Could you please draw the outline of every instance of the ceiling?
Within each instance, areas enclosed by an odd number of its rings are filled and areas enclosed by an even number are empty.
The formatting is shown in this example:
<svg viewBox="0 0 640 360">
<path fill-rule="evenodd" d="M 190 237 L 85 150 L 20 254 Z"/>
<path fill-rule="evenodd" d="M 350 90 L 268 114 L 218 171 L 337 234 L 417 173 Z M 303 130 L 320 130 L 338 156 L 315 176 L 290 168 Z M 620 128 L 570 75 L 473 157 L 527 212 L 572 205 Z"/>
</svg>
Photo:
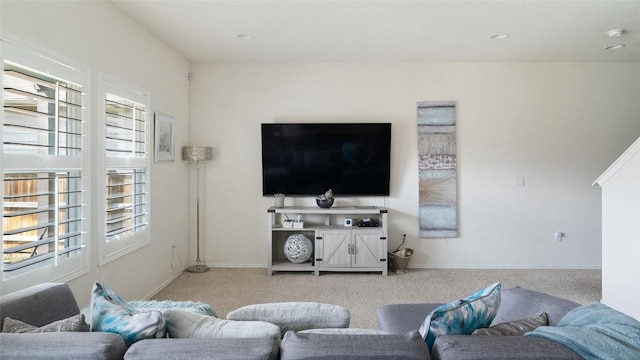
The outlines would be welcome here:
<svg viewBox="0 0 640 360">
<path fill-rule="evenodd" d="M 113 5 L 191 62 L 640 62 L 640 0 L 496 1 L 414 0 L 360 1 L 265 0 L 259 1 L 165 0 L 109 0 Z M 617 27 L 627 30 L 619 38 L 610 38 L 606 32 Z M 606 45 L 626 44 L 621 50 L 605 50 Z M 507 39 L 490 39 L 493 34 L 510 33 Z M 250 34 L 252 39 L 241 39 L 241 34 Z"/>
</svg>

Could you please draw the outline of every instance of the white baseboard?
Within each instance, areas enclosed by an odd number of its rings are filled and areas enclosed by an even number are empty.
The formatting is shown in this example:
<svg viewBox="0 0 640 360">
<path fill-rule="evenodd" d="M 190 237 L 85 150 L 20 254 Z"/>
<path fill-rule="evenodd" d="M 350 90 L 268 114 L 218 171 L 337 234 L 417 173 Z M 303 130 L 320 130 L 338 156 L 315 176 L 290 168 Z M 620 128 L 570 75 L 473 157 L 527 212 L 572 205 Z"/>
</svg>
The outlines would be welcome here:
<svg viewBox="0 0 640 360">
<path fill-rule="evenodd" d="M 181 272 L 176 273 L 178 274 L 172 274 L 172 277 L 167 280 L 164 282 L 157 288 L 145 296 L 144 296 L 142 300 L 148 300 L 154 296 L 163 289 L 176 279 L 183 273 Z"/>
<path fill-rule="evenodd" d="M 539 265 L 483 265 L 479 266 L 459 265 L 451 264 L 453 265 L 411 265 L 407 268 L 422 269 L 559 269 L 570 270 L 574 269 L 579 270 L 600 270 L 603 268 L 600 266 L 561 266 Z"/>
<path fill-rule="evenodd" d="M 588 266 L 590 265 L 582 266 L 560 266 L 538 265 L 464 265 L 460 264 L 440 265 L 429 265 L 420 264 L 416 265 L 409 265 L 408 269 L 544 269 L 585 270 L 601 270 L 602 266 Z M 205 265 L 213 268 L 217 267 L 226 268 L 267 268 L 267 264 L 205 264 Z"/>
</svg>

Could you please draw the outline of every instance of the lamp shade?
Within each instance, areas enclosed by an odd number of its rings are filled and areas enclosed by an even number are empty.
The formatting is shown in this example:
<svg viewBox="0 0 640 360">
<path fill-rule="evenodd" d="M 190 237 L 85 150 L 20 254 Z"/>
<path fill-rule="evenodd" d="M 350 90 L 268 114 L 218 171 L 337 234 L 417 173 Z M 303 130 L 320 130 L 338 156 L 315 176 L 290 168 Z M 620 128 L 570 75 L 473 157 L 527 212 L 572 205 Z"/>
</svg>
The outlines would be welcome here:
<svg viewBox="0 0 640 360">
<path fill-rule="evenodd" d="M 184 146 L 182 149 L 182 159 L 186 161 L 195 162 L 200 162 L 209 161 L 213 159 L 213 148 L 209 146 Z"/>
</svg>

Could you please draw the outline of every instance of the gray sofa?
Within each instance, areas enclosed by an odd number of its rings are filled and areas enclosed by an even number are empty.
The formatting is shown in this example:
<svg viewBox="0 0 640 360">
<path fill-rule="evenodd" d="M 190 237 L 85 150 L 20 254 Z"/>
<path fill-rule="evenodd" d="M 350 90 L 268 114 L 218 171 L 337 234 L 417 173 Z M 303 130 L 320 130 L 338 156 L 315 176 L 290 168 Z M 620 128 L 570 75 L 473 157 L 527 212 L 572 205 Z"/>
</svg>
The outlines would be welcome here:
<svg viewBox="0 0 640 360">
<path fill-rule="evenodd" d="M 338 360 L 342 359 L 397 360 L 429 360 L 428 349 L 417 331 L 399 335 L 391 334 L 381 334 L 366 330 L 364 335 L 356 329 L 330 329 L 328 333 L 315 333 L 306 331 L 288 331 L 280 342 L 271 338 L 177 338 L 149 339 L 136 342 L 128 348 L 118 334 L 102 332 L 0 333 L 0 360 L 25 359 L 45 359 L 49 360 L 64 359 L 107 359 L 144 360 L 169 359 L 177 360 L 212 359 L 237 360 L 271 360 L 279 357 L 285 360 Z M 66 284 L 46 283 L 0 297 L 0 319 L 3 326 L 6 316 L 39 327 L 80 314 L 80 310 L 71 290 Z"/>
<path fill-rule="evenodd" d="M 438 360 L 498 360 L 502 359 L 577 360 L 582 360 L 581 356 L 565 346 L 553 341 L 541 338 L 528 336 L 491 336 L 469 335 L 445 335 L 436 338 L 431 354 L 431 359 Z M 542 312 L 547 314 L 549 325 L 554 326 L 566 313 L 580 305 L 574 302 L 531 290 L 516 287 L 502 290 L 500 307 L 491 325 L 523 319 Z M 419 329 L 422 322 L 429 313 L 441 304 L 426 304 L 400 304 L 386 305 L 379 308 L 377 312 L 378 328 L 396 334 L 404 334 L 412 330 Z"/>
<path fill-rule="evenodd" d="M 280 343 L 268 338 L 151 339 L 139 341 L 127 348 L 120 335 L 103 332 L 84 332 L 14 333 L 0 333 L 0 358 L 4 360 L 17 359 L 113 359 L 140 360 L 168 358 L 175 359 L 275 359 L 291 360 L 366 359 L 424 360 L 435 359 L 443 360 L 488 359 L 524 359 L 579 360 L 580 356 L 563 345 L 546 339 L 526 336 L 500 336 L 448 335 L 437 337 L 431 355 L 417 330 L 428 313 L 440 304 L 396 304 L 383 306 L 377 312 L 380 333 L 355 329 L 328 329 L 301 331 L 288 331 Z M 7 317 L 40 327 L 81 313 L 69 286 L 65 284 L 46 283 L 0 297 L 0 316 L 3 321 Z M 550 325 L 554 325 L 570 310 L 580 304 L 523 288 L 502 289 L 502 301 L 493 324 L 525 318 L 546 311 Z"/>
</svg>

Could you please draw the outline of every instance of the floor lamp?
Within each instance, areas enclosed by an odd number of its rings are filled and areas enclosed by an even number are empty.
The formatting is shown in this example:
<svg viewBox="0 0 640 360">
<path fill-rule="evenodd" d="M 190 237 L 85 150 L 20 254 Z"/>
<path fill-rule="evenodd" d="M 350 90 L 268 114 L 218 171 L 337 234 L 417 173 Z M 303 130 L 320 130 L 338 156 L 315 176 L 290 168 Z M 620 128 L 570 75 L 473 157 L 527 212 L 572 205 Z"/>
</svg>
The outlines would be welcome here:
<svg viewBox="0 0 640 360">
<path fill-rule="evenodd" d="M 185 271 L 192 273 L 202 273 L 209 270 L 208 266 L 201 265 L 200 252 L 200 197 L 199 193 L 200 183 L 199 169 L 205 166 L 207 161 L 213 160 L 213 148 L 206 146 L 184 146 L 182 149 L 182 159 L 188 162 L 196 167 L 196 185 L 197 201 L 196 205 L 197 209 L 196 211 L 197 223 L 197 252 L 196 265 L 189 266 Z"/>
</svg>

